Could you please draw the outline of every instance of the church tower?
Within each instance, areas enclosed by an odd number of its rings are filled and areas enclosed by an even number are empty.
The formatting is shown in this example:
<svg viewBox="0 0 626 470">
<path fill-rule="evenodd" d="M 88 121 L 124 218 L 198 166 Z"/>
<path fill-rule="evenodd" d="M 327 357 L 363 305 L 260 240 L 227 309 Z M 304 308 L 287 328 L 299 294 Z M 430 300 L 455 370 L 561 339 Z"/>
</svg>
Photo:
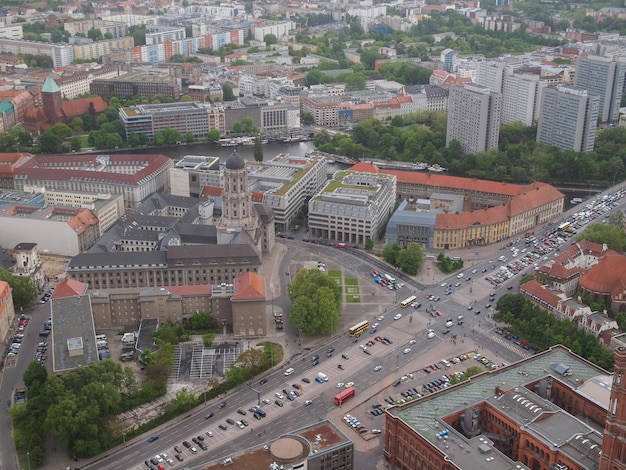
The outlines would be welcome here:
<svg viewBox="0 0 626 470">
<path fill-rule="evenodd" d="M 227 159 L 225 164 L 224 179 L 224 185 L 222 197 L 222 215 L 221 226 L 227 229 L 233 229 L 240 228 L 244 229 L 253 227 L 253 219 L 251 197 L 248 187 L 246 164 L 244 159 L 235 150 Z"/>
<path fill-rule="evenodd" d="M 43 105 L 44 114 L 45 114 L 49 122 L 53 125 L 61 121 L 62 113 L 62 93 L 60 88 L 56 83 L 53 78 L 49 77 L 44 82 L 44 84 L 41 90 L 41 97 Z"/>
<path fill-rule="evenodd" d="M 626 371 L 626 344 L 621 341 L 617 338 L 613 338 L 612 343 L 614 355 L 614 372 L 609 405 L 608 414 L 606 419 L 603 439 L 602 452 L 600 461 L 599 470 L 626 470 L 626 383 L 625 379 Z"/>
</svg>

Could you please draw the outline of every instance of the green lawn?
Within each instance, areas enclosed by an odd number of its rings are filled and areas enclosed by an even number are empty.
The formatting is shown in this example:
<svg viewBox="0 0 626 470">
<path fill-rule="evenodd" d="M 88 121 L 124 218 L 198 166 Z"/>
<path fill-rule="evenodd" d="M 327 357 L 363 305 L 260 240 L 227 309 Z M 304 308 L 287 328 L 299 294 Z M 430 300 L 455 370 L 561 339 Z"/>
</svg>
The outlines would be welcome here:
<svg viewBox="0 0 626 470">
<path fill-rule="evenodd" d="M 341 278 L 342 274 L 343 273 L 339 270 L 329 270 L 328 273 L 329 276 L 335 278 Z"/>
<path fill-rule="evenodd" d="M 358 286 L 358 279 L 354 278 L 345 278 L 345 285 L 348 286 Z"/>
</svg>

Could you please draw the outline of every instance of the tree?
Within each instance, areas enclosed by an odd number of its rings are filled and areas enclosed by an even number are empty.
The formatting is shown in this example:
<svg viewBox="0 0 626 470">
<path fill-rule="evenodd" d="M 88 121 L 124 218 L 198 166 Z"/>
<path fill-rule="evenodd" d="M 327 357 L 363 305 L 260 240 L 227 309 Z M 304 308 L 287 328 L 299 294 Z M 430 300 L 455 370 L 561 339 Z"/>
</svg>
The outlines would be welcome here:
<svg viewBox="0 0 626 470">
<path fill-rule="evenodd" d="M 371 251 L 374 247 L 374 243 L 371 238 L 368 237 L 366 240 L 365 244 L 365 248 L 367 251 Z"/>
<path fill-rule="evenodd" d="M 405 245 L 403 249 L 398 253 L 397 262 L 399 268 L 404 272 L 410 275 L 416 275 L 424 262 L 424 253 L 420 243 L 410 243 L 409 245 Z"/>
<path fill-rule="evenodd" d="M 332 278 L 316 269 L 301 269 L 294 280 L 289 286 L 289 294 L 292 304 L 290 312 L 290 321 L 299 329 L 306 333 L 315 334 L 329 334 L 337 329 L 340 315 L 339 309 L 342 297 L 341 289 Z"/>
<path fill-rule="evenodd" d="M 264 157 L 262 143 L 261 138 L 259 133 L 257 133 L 254 144 L 254 148 L 253 153 L 255 160 L 256 161 L 260 163 L 263 162 Z"/>
<path fill-rule="evenodd" d="M 210 129 L 208 132 L 207 136 L 207 140 L 213 142 L 214 142 L 220 139 L 221 136 L 220 135 L 219 130 L 215 129 Z"/>
<path fill-rule="evenodd" d="M 255 375 L 264 370 L 268 367 L 267 358 L 263 351 L 259 349 L 252 348 L 247 350 L 240 354 L 236 361 L 236 364 L 241 367 L 248 371 L 251 375 Z"/>
<path fill-rule="evenodd" d="M 577 237 L 577 241 L 584 240 L 582 239 L 601 244 L 606 244 L 611 249 L 621 253 L 626 250 L 626 234 L 622 228 L 611 224 L 594 223 L 587 226 L 586 230 Z"/>
<path fill-rule="evenodd" d="M 311 125 L 315 123 L 314 117 L 311 113 L 307 112 L 303 112 L 300 119 L 302 124 L 307 125 Z"/>
<path fill-rule="evenodd" d="M 81 140 L 78 136 L 75 136 L 71 138 L 70 143 L 70 148 L 72 152 L 80 151 L 82 147 Z"/>
<path fill-rule="evenodd" d="M 236 134 L 238 134 L 242 132 L 242 126 L 241 122 L 234 122 L 233 125 L 232 132 Z"/>
<path fill-rule="evenodd" d="M 88 31 L 87 36 L 94 41 L 98 41 L 103 39 L 103 35 L 100 29 L 94 28 L 93 28 Z"/>
<path fill-rule="evenodd" d="M 269 46 L 276 44 L 278 41 L 276 35 L 269 33 L 264 36 L 264 41 L 268 47 Z"/>
<path fill-rule="evenodd" d="M 57 123 L 52 126 L 46 131 L 52 133 L 56 135 L 63 140 L 68 138 L 73 134 L 72 129 L 67 125 L 63 123 Z"/>
<path fill-rule="evenodd" d="M 247 133 L 248 134 L 252 134 L 257 132 L 257 128 L 254 126 L 254 122 L 252 118 L 250 117 L 244 117 L 241 121 L 242 128 L 243 132 Z"/>
<path fill-rule="evenodd" d="M 209 312 L 197 312 L 192 315 L 191 319 L 191 326 L 193 330 L 198 331 L 205 331 L 210 329 L 213 325 L 213 318 Z"/>
<path fill-rule="evenodd" d="M 47 132 L 40 136 L 39 140 L 39 144 L 41 152 L 45 154 L 63 153 L 62 139 L 53 133 Z"/>
<path fill-rule="evenodd" d="M 222 85 L 223 96 L 223 100 L 226 101 L 235 101 L 236 99 L 235 97 L 231 86 L 227 84 Z"/>
<path fill-rule="evenodd" d="M 74 132 L 78 134 L 84 132 L 85 128 L 85 125 L 83 119 L 79 117 L 77 117 L 72 120 L 72 126 L 71 126 Z"/>
<path fill-rule="evenodd" d="M 400 248 L 396 243 L 389 245 L 385 245 L 383 248 L 382 255 L 386 262 L 393 266 L 397 266 L 397 259 Z"/>
</svg>

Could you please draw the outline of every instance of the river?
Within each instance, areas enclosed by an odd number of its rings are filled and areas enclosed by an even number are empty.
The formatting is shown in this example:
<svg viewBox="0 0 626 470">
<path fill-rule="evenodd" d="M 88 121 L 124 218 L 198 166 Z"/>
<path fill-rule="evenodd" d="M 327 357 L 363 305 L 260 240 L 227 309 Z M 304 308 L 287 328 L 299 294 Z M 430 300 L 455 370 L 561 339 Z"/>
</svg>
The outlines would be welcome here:
<svg viewBox="0 0 626 470">
<path fill-rule="evenodd" d="M 165 155 L 173 159 L 178 160 L 187 155 L 202 155 L 206 156 L 219 157 L 221 163 L 224 163 L 227 158 L 233 151 L 234 147 L 223 147 L 210 143 L 205 142 L 185 145 L 153 148 L 140 148 L 119 150 L 120 153 L 141 154 L 160 154 Z M 269 160 L 281 153 L 288 153 L 294 156 L 303 156 L 307 153 L 316 149 L 312 141 L 305 142 L 283 143 L 270 143 L 263 145 L 264 160 Z M 235 149 L 243 158 L 250 161 L 254 160 L 253 152 L 255 146 L 239 146 Z"/>
</svg>

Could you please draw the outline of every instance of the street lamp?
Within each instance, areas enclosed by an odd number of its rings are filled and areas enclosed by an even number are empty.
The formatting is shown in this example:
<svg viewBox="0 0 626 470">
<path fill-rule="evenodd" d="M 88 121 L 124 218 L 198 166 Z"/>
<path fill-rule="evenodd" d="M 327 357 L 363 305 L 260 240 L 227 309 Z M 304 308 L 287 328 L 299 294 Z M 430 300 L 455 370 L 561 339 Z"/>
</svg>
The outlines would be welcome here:
<svg viewBox="0 0 626 470">
<path fill-rule="evenodd" d="M 28 469 L 31 470 L 30 456 L 30 452 L 27 451 L 27 455 Z"/>
</svg>

